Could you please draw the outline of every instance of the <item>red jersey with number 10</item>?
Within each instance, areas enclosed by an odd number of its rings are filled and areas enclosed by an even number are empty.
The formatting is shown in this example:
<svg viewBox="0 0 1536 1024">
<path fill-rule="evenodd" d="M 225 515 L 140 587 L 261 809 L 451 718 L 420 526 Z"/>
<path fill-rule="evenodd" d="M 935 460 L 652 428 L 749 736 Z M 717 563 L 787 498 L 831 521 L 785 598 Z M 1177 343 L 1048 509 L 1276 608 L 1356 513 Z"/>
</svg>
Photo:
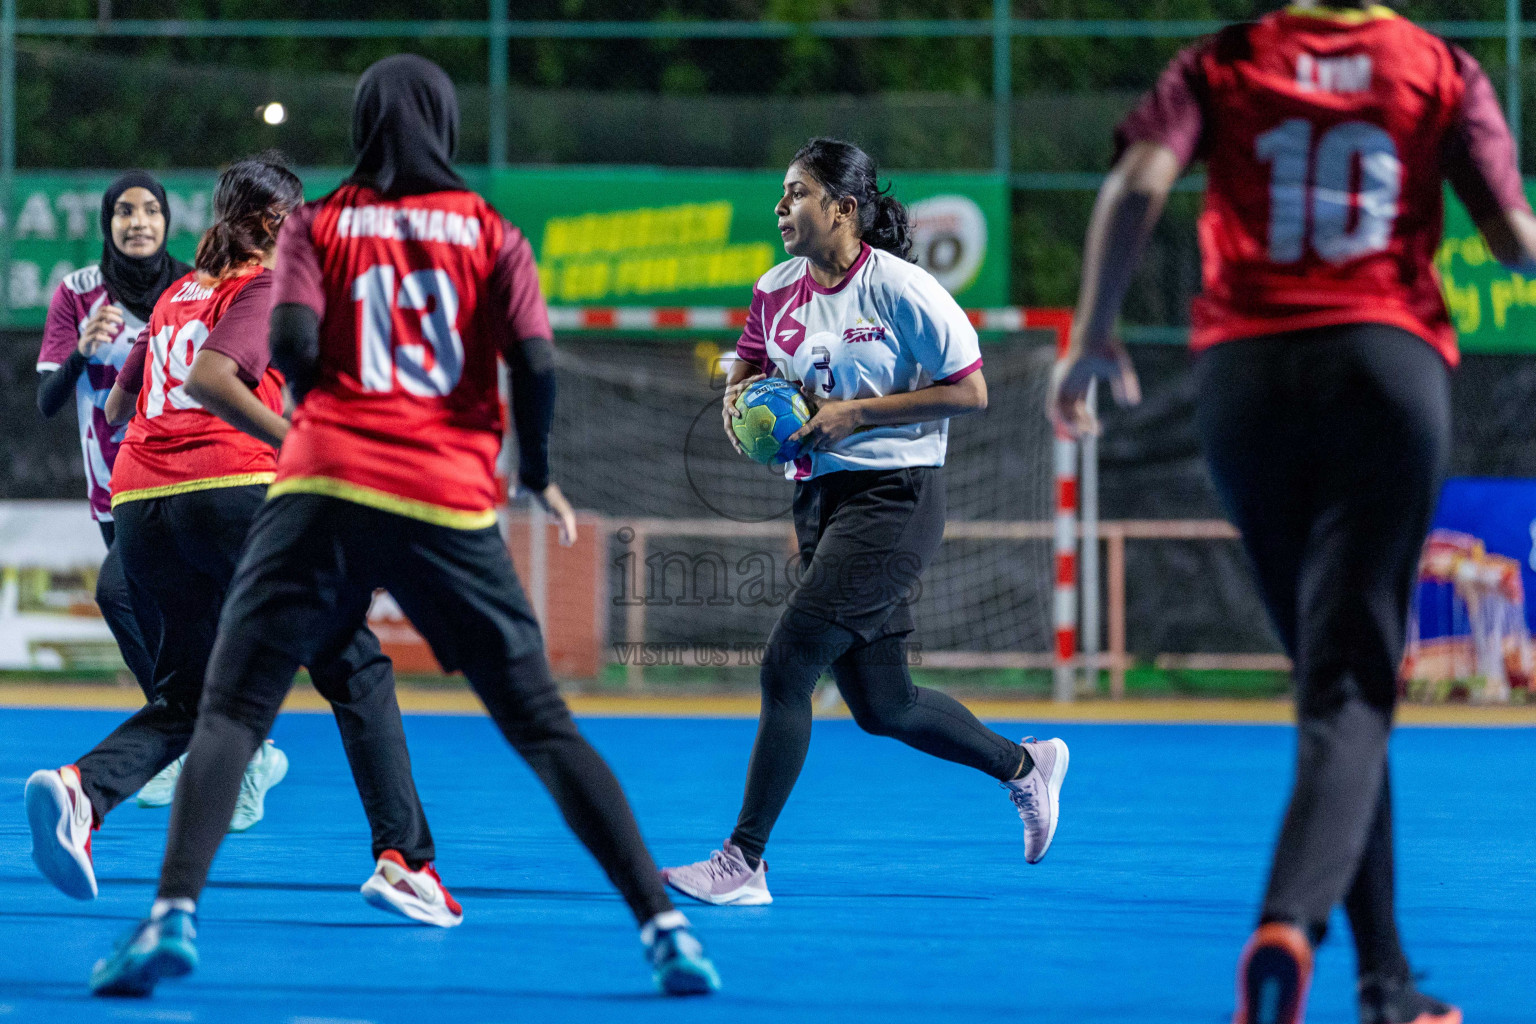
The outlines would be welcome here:
<svg viewBox="0 0 1536 1024">
<path fill-rule="evenodd" d="M 1418 334 L 1454 364 L 1457 347 L 1432 262 L 1442 234 L 1443 181 L 1448 175 L 1472 206 L 1524 205 L 1517 178 L 1494 166 L 1503 123 L 1486 78 L 1468 55 L 1383 7 L 1364 10 L 1290 9 L 1226 30 L 1185 52 L 1120 130 L 1120 144 L 1148 140 L 1166 143 L 1186 160 L 1203 155 L 1209 172 L 1205 208 L 1198 224 L 1204 288 L 1192 307 L 1192 344 L 1197 350 L 1228 339 L 1357 322 L 1384 323 Z"/>
<path fill-rule="evenodd" d="M 482 528 L 495 523 L 495 507 L 502 502 L 495 477 L 504 421 L 496 361 L 506 345 L 531 336 L 551 336 L 528 242 L 479 195 L 464 190 L 385 198 L 366 186 L 345 185 L 328 197 L 302 207 L 284 226 L 279 242 L 275 303 L 306 304 L 321 316 L 318 377 L 296 413 L 293 426 L 282 447 L 272 496 L 297 492 L 326 494 L 451 527 Z"/>
<path fill-rule="evenodd" d="M 241 294 L 268 272 L 259 268 L 218 281 L 194 271 L 171 285 L 160 298 L 124 370 L 129 373 L 143 360 L 142 381 L 123 381 L 127 391 L 138 387 L 136 414 L 130 422 L 112 473 L 112 504 L 213 488 L 266 484 L 274 480 L 275 449 L 220 419 L 187 394 L 183 386 L 195 357 Z M 255 395 L 274 412 L 282 413 L 282 376 L 274 369 L 263 365 L 260 376 L 253 375 Z"/>
</svg>

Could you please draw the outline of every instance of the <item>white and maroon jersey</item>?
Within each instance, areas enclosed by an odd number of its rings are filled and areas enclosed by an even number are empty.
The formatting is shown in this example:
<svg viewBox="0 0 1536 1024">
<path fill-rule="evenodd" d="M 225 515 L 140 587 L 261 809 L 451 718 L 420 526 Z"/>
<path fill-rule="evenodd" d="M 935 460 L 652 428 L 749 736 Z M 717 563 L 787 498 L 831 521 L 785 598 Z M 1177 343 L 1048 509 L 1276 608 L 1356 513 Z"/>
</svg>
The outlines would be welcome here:
<svg viewBox="0 0 1536 1024">
<path fill-rule="evenodd" d="M 812 279 L 806 258 L 794 258 L 767 271 L 754 287 L 747 323 L 737 346 L 737 356 L 770 375 L 779 375 L 822 399 L 847 400 L 880 397 L 959 381 L 982 366 L 977 332 L 955 299 L 926 271 L 894 254 L 865 245 L 846 278 L 835 288 L 824 288 Z M 813 451 L 785 467 L 789 479 L 805 479 L 829 472 L 943 465 L 946 456 L 948 419 L 863 429 L 833 445 Z"/>
<path fill-rule="evenodd" d="M 108 423 L 104 411 L 106 399 L 144 323 L 107 293 L 99 267 L 91 264 L 66 276 L 53 295 L 45 325 L 37 365 L 38 373 L 56 370 L 76 351 L 87 320 L 104 305 L 115 304 L 123 313 L 123 322 L 113 340 L 97 348 L 76 383 L 76 407 L 89 499 L 93 517 L 98 521 L 111 521 L 111 472 L 126 426 L 115 428 Z"/>
</svg>

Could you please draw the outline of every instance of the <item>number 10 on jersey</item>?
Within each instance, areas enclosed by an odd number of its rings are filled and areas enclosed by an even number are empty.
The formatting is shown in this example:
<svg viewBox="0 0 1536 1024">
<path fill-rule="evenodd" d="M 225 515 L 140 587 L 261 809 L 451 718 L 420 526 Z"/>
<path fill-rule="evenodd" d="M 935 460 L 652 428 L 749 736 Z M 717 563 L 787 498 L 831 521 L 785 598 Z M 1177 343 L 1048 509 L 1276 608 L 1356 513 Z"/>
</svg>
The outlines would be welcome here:
<svg viewBox="0 0 1536 1024">
<path fill-rule="evenodd" d="M 397 385 L 409 394 L 421 397 L 443 397 L 452 391 L 461 378 L 464 365 L 464 347 L 456 325 L 460 301 L 449 275 L 441 269 L 416 270 L 402 276 L 396 288 L 397 270 L 392 265 L 382 264 L 370 268 L 353 280 L 352 299 L 359 304 L 359 374 L 364 391 L 391 392 Z M 396 338 L 394 309 L 417 313 L 403 337 Z"/>
<path fill-rule="evenodd" d="M 1403 169 L 1391 136 L 1379 126 L 1361 121 L 1342 122 L 1325 131 L 1314 142 L 1315 128 L 1306 118 L 1291 118 L 1255 140 L 1256 157 L 1271 165 L 1268 255 L 1277 265 L 1300 262 L 1308 246 L 1326 261 L 1335 265 L 1387 248 L 1397 216 Z M 1357 188 L 1354 167 L 1359 167 Z"/>
</svg>

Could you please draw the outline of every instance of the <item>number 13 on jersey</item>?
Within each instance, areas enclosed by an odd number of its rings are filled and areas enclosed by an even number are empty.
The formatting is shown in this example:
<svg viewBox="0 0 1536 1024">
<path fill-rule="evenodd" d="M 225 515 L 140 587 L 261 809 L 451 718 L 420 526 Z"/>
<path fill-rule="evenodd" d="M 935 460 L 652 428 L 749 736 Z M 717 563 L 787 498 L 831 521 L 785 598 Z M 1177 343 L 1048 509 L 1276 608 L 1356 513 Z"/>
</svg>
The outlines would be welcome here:
<svg viewBox="0 0 1536 1024">
<path fill-rule="evenodd" d="M 464 366 L 464 345 L 456 324 L 459 308 L 459 297 L 448 274 L 442 269 L 416 270 L 398 278 L 396 268 L 385 263 L 372 267 L 354 279 L 351 292 L 354 302 L 359 303 L 359 374 L 364 391 L 391 392 L 397 385 L 407 393 L 421 397 L 440 397 L 451 393 L 461 379 Z M 395 309 L 416 313 L 405 318 L 407 329 L 397 338 Z"/>
</svg>

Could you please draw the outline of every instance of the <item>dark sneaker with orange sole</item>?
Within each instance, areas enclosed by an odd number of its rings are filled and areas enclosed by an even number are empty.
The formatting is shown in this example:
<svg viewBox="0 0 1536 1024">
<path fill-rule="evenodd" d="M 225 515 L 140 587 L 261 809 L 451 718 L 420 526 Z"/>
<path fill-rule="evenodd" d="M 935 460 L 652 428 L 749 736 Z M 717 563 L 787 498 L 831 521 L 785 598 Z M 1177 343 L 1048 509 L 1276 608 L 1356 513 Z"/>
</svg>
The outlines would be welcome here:
<svg viewBox="0 0 1536 1024">
<path fill-rule="evenodd" d="M 1463 1024 L 1463 1015 L 1459 1009 L 1418 991 L 1411 979 L 1389 979 L 1367 976 L 1361 978 L 1359 985 L 1359 1017 L 1361 1024 Z"/>
<path fill-rule="evenodd" d="M 1292 925 L 1274 922 L 1259 926 L 1244 948 L 1237 972 L 1237 1007 L 1232 1024 L 1299 1024 L 1303 1021 L 1313 968 L 1313 950 L 1305 934 Z"/>
</svg>

